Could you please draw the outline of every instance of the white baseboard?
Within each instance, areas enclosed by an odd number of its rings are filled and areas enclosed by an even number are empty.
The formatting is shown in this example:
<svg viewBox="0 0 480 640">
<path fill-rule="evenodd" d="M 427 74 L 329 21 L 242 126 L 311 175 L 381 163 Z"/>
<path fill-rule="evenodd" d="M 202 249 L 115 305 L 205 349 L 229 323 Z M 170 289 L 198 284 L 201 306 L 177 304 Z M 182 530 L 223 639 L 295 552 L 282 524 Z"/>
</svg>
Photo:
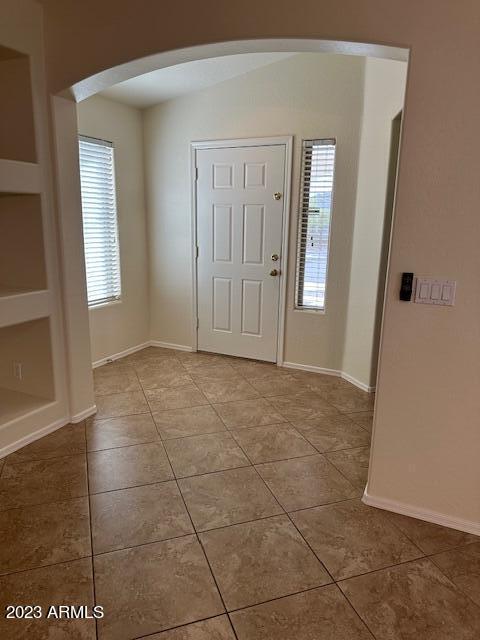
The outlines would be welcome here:
<svg viewBox="0 0 480 640">
<path fill-rule="evenodd" d="M 8 445 L 0 449 L 0 458 L 3 458 L 31 443 L 51 433 L 64 426 L 70 422 L 69 418 L 62 418 L 36 431 L 21 438 L 15 442 Z"/>
<path fill-rule="evenodd" d="M 8 445 L 0 449 L 0 459 L 5 457 L 47 435 L 70 423 L 76 424 L 97 412 L 97 407 L 94 405 L 78 414 L 72 415 L 70 418 L 66 417 L 58 420 L 36 431 L 21 438 L 15 442 Z"/>
<path fill-rule="evenodd" d="M 419 508 L 409 504 L 395 501 L 371 495 L 366 488 L 362 500 L 365 504 L 385 510 L 415 518 L 475 535 L 480 536 L 480 522 L 469 521 L 452 517 L 444 514 L 426 509 Z"/>
<path fill-rule="evenodd" d="M 148 344 L 153 347 L 158 347 L 175 350 L 189 352 L 193 352 L 194 350 L 192 346 L 183 345 L 153 340 Z"/>
<path fill-rule="evenodd" d="M 358 380 L 346 373 L 345 372 L 341 372 L 341 378 L 349 382 L 355 386 L 368 393 L 372 393 L 375 392 L 375 386 L 370 386 Z"/>
<path fill-rule="evenodd" d="M 364 391 L 368 393 L 371 393 L 375 391 L 375 387 L 369 386 L 347 374 L 339 370 L 324 368 L 316 366 L 289 362 L 278 363 L 278 366 L 321 374 L 324 375 L 328 375 L 342 378 Z"/>
<path fill-rule="evenodd" d="M 93 362 L 92 367 L 94 369 L 107 363 L 115 360 L 120 359 L 126 356 L 141 350 L 151 345 L 150 341 L 129 348 L 122 351 L 100 359 Z"/>
<path fill-rule="evenodd" d="M 285 362 L 281 363 L 278 363 L 278 366 L 315 373 L 332 376 L 339 377 L 341 376 L 341 372 L 337 370 L 324 368 L 316 366 L 289 362 Z"/>
<path fill-rule="evenodd" d="M 75 424 L 80 422 L 93 415 L 97 412 L 97 408 L 96 405 L 92 405 L 92 406 L 81 412 L 77 414 L 71 416 L 70 421 L 70 422 Z"/>
</svg>

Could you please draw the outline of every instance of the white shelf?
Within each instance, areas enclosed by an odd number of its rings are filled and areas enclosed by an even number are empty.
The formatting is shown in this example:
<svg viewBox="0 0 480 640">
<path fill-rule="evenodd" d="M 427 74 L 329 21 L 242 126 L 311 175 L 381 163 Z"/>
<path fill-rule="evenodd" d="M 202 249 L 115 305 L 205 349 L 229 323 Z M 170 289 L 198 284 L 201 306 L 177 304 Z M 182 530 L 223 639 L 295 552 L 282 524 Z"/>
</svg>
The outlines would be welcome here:
<svg viewBox="0 0 480 640">
<path fill-rule="evenodd" d="M 51 312 L 50 298 L 50 294 L 48 290 L 37 290 L 37 291 L 17 289 L 13 289 L 0 286 L 0 327 L 5 327 L 49 316 Z"/>
<path fill-rule="evenodd" d="M 17 161 L 13 160 L 0 159 L 0 192 L 12 194 L 38 194 L 42 192 L 41 183 L 42 185 L 40 167 L 37 163 Z"/>
<path fill-rule="evenodd" d="M 22 416 L 45 406 L 49 405 L 52 401 L 44 398 L 4 388 L 0 388 L 0 427 Z"/>
</svg>

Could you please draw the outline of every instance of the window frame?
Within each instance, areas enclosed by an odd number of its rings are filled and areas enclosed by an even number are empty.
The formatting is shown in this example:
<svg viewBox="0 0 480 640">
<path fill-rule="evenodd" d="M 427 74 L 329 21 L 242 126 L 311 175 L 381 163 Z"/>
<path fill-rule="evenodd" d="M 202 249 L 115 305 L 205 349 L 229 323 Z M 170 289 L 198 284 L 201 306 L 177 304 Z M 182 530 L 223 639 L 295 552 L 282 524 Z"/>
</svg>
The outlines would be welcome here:
<svg viewBox="0 0 480 640">
<path fill-rule="evenodd" d="M 84 248 L 85 270 L 87 289 L 87 301 L 89 309 L 99 309 L 104 307 L 123 303 L 123 292 L 121 266 L 121 255 L 120 242 L 119 219 L 117 201 L 116 165 L 115 150 L 114 142 L 105 139 L 79 134 L 78 139 L 79 162 L 80 174 L 80 183 L 82 202 L 82 230 L 84 241 Z M 112 149 L 112 165 L 111 178 L 113 189 L 113 203 L 115 218 L 115 237 L 118 290 L 118 294 L 108 298 L 104 298 L 95 302 L 91 302 L 88 298 L 88 278 L 86 242 L 83 224 L 83 193 L 81 185 L 81 174 L 80 145 L 81 141 Z"/>
<path fill-rule="evenodd" d="M 299 200 L 297 230 L 297 252 L 295 266 L 295 277 L 294 300 L 293 310 L 297 312 L 325 315 L 327 307 L 328 280 L 330 261 L 330 253 L 335 193 L 337 150 L 337 141 L 335 137 L 329 137 L 327 138 L 308 138 L 302 139 L 301 154 L 301 166 L 299 192 Z M 323 302 L 323 306 L 312 306 L 299 304 L 300 291 L 303 287 L 305 267 L 306 249 L 302 249 L 302 240 L 303 242 L 302 230 L 305 219 L 309 211 L 304 209 L 305 177 L 306 149 L 316 145 L 334 146 L 334 150 L 332 183 L 328 233 L 326 247 L 327 254 L 325 272 L 325 284 Z M 303 255 L 303 269 L 301 269 L 302 259 Z"/>
</svg>

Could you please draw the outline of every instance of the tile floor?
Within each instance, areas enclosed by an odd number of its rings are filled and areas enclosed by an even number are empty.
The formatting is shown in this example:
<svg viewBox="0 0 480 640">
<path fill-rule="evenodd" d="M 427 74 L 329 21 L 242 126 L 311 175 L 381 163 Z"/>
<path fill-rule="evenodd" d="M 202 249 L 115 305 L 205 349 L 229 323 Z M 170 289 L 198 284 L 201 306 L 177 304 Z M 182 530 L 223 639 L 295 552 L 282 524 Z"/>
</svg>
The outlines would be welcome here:
<svg viewBox="0 0 480 640">
<path fill-rule="evenodd" d="M 367 507 L 360 501 L 367 474 L 373 398 L 345 382 L 331 377 L 280 369 L 269 364 L 205 354 L 184 353 L 150 348 L 94 371 L 98 413 L 85 424 L 67 426 L 13 454 L 0 463 L 0 597 L 2 609 L 9 604 L 49 604 L 104 605 L 106 616 L 101 620 L 0 620 L 1 639 L 128 640 L 145 637 L 156 640 L 476 640 L 480 637 L 480 539 L 467 534 Z"/>
</svg>

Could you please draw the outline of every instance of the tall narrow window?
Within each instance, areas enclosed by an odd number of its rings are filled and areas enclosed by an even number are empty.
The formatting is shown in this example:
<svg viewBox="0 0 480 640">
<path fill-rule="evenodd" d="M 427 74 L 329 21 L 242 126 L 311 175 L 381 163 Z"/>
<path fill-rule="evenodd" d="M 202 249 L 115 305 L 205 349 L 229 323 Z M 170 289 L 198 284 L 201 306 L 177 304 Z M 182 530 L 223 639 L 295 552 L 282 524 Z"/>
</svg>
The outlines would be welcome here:
<svg viewBox="0 0 480 640">
<path fill-rule="evenodd" d="M 300 215 L 298 235 L 296 286 L 296 308 L 301 309 L 324 310 L 325 304 L 330 229 L 334 176 L 335 152 L 335 139 L 322 139 L 320 140 L 305 140 L 303 144 L 301 188 L 300 199 Z"/>
<path fill-rule="evenodd" d="M 121 283 L 114 167 L 114 151 L 112 143 L 102 140 L 81 136 L 79 140 L 79 149 L 83 227 L 88 299 L 89 307 L 117 300 L 121 294 Z"/>
</svg>

